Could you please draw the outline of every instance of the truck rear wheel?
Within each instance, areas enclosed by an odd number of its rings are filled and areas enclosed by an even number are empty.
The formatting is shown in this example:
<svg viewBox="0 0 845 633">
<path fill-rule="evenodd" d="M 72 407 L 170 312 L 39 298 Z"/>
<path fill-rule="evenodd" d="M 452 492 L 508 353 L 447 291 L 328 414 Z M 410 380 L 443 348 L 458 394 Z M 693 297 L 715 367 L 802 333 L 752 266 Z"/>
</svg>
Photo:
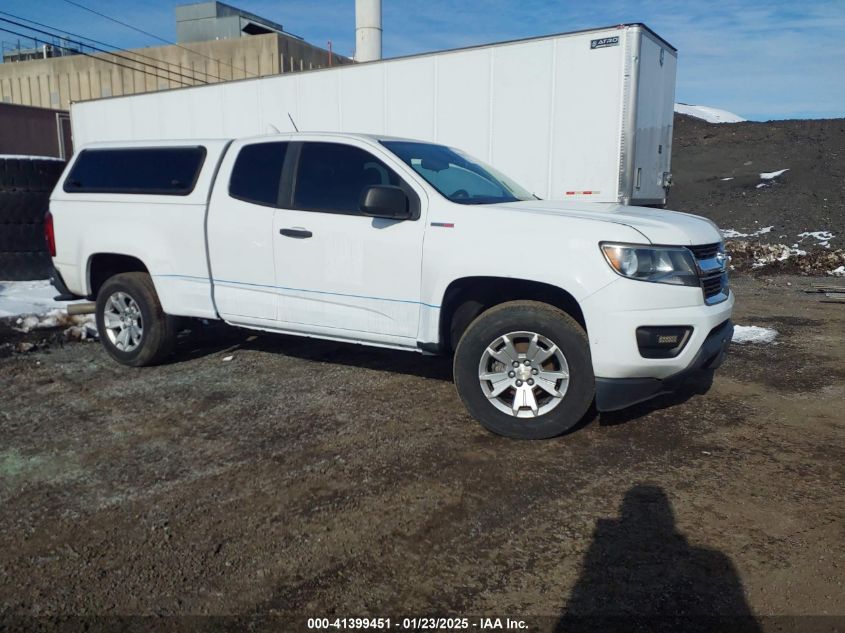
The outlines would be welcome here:
<svg viewBox="0 0 845 633">
<path fill-rule="evenodd" d="M 587 336 L 582 327 L 566 313 L 550 305 L 532 301 L 513 301 L 496 306 L 484 312 L 471 323 L 460 339 L 454 358 L 454 376 L 458 393 L 471 415 L 493 433 L 518 439 L 541 439 L 556 436 L 572 428 L 582 419 L 594 397 L 594 380 Z"/>
<path fill-rule="evenodd" d="M 101 343 L 110 356 L 122 364 L 136 367 L 161 363 L 173 350 L 177 332 L 176 319 L 164 313 L 154 287 L 152 280 L 148 274 L 139 272 L 117 274 L 109 279 L 102 285 L 97 297 L 96 308 L 96 321 Z"/>
</svg>

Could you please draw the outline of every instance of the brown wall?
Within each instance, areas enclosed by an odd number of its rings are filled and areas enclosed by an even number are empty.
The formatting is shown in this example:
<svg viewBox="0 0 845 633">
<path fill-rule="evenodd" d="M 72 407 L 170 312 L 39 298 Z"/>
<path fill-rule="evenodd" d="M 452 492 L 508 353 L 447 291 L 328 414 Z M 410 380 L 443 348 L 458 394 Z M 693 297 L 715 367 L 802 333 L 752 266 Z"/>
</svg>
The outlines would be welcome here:
<svg viewBox="0 0 845 633">
<path fill-rule="evenodd" d="M 117 52 L 121 55 L 158 66 L 159 70 L 108 55 L 98 54 L 94 56 L 78 55 L 38 60 L 0 64 L 0 100 L 7 103 L 67 109 L 72 101 L 77 101 L 181 87 L 183 82 L 191 85 L 205 81 L 209 83 L 325 67 L 328 63 L 328 51 L 287 35 L 265 34 L 234 39 L 209 41 L 186 44 L 181 47 L 173 45 Z M 352 63 L 348 58 L 333 55 L 333 64 Z M 124 68 L 103 60 L 108 60 L 134 68 Z"/>
<path fill-rule="evenodd" d="M 17 154 L 69 158 L 72 153 L 68 112 L 65 111 L 0 103 L 0 154 Z M 62 157 L 62 147 L 59 138 L 61 132 L 64 136 L 65 155 Z M 65 119 L 64 126 L 58 119 Z"/>
</svg>

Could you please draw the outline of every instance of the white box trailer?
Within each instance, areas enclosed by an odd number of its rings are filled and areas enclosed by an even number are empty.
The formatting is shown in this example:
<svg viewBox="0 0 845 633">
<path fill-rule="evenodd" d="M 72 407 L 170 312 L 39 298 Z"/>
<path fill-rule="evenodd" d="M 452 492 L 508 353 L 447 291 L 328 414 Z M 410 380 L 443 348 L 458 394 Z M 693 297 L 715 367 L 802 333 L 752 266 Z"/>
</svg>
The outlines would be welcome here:
<svg viewBox="0 0 845 633">
<path fill-rule="evenodd" d="M 630 24 L 317 70 L 74 103 L 70 109 L 75 147 L 94 141 L 230 138 L 265 134 L 274 129 L 292 132 L 292 119 L 300 131 L 359 132 L 420 139 L 454 146 L 490 163 L 542 198 L 573 199 L 630 204 L 664 204 L 669 182 L 677 50 L 643 24 Z"/>
</svg>

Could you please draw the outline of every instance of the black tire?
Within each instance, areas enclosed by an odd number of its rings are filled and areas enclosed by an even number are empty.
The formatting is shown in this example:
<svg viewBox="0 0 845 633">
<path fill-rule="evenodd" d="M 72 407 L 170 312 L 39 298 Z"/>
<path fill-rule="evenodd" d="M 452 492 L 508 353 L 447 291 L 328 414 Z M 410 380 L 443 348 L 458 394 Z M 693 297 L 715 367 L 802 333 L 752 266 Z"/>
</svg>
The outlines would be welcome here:
<svg viewBox="0 0 845 633">
<path fill-rule="evenodd" d="M 588 410 L 594 397 L 595 385 L 587 336 L 583 328 L 568 314 L 548 304 L 532 301 L 515 301 L 498 305 L 484 312 L 471 323 L 463 334 L 457 347 L 454 359 L 454 378 L 459 395 L 470 414 L 488 430 L 499 435 L 520 439 L 543 439 L 559 435 L 576 426 Z M 563 395 L 558 404 L 546 412 L 529 418 L 515 416 L 498 409 L 483 391 L 479 377 L 479 366 L 486 349 L 505 334 L 521 331 L 536 333 L 554 343 L 565 356 L 569 377 L 565 392 L 559 382 Z M 531 410 L 526 407 L 525 415 Z"/>
<path fill-rule="evenodd" d="M 107 353 L 121 364 L 136 367 L 153 365 L 163 362 L 172 352 L 175 344 L 177 331 L 177 319 L 164 313 L 154 287 L 151 277 L 147 273 L 131 272 L 116 275 L 108 279 L 99 290 L 96 305 L 96 320 L 100 340 Z M 130 297 L 140 309 L 140 322 L 142 326 L 142 332 L 138 346 L 130 351 L 121 350 L 110 338 L 105 326 L 105 313 L 110 297 L 119 292 Z"/>
</svg>

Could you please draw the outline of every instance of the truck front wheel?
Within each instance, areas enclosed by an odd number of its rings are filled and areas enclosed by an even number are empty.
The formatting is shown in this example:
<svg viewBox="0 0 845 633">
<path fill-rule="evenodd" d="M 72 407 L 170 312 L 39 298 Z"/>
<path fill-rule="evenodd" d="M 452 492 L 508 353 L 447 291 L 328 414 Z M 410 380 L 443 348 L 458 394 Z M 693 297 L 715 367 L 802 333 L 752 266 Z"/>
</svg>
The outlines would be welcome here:
<svg viewBox="0 0 845 633">
<path fill-rule="evenodd" d="M 532 301 L 515 301 L 498 305 L 484 312 L 471 323 L 461 337 L 454 357 L 454 374 L 457 390 L 469 413 L 486 428 L 496 434 L 521 439 L 540 439 L 556 436 L 572 428 L 584 417 L 594 397 L 594 380 L 587 336 L 583 328 L 568 314 L 550 305 Z"/>
<path fill-rule="evenodd" d="M 117 274 L 108 279 L 99 290 L 96 305 L 96 321 L 101 343 L 110 356 L 122 364 L 136 367 L 158 364 L 171 353 L 175 344 L 177 330 L 175 318 L 164 313 L 154 287 L 152 280 L 148 274 L 139 272 Z"/>
</svg>

